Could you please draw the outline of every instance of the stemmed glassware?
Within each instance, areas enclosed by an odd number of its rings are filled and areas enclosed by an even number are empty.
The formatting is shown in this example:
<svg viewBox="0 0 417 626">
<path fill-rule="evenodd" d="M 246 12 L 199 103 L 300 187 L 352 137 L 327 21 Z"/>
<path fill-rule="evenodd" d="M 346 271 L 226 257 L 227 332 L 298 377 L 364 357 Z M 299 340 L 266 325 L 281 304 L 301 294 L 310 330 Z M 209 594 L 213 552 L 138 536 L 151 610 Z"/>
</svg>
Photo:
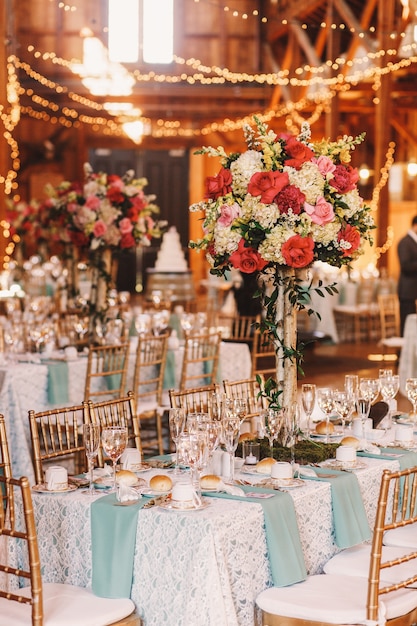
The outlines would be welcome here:
<svg viewBox="0 0 417 626">
<path fill-rule="evenodd" d="M 360 418 L 362 425 L 362 435 L 363 439 L 366 439 L 366 422 L 368 418 L 371 406 L 371 400 L 367 397 L 360 395 L 359 396 L 356 401 L 356 410 L 359 418 Z"/>
<path fill-rule="evenodd" d="M 232 482 L 234 481 L 234 455 L 238 444 L 240 431 L 240 421 L 237 415 L 225 417 L 222 421 L 222 439 L 230 458 L 229 473 L 228 479 Z"/>
<path fill-rule="evenodd" d="M 330 426 L 329 428 L 330 416 L 334 409 L 334 395 L 333 397 L 334 390 L 331 388 L 319 388 L 317 391 L 317 399 L 319 407 L 325 415 L 326 421 L 326 443 L 330 442 L 329 441 L 329 434 Z"/>
<path fill-rule="evenodd" d="M 375 402 L 379 394 L 379 388 L 380 383 L 379 379 L 373 378 L 361 378 L 359 382 L 359 395 L 369 400 L 371 405 Z"/>
<path fill-rule="evenodd" d="M 111 491 L 116 491 L 116 463 L 123 453 L 127 445 L 127 435 L 128 437 L 127 427 L 123 426 L 109 426 L 102 429 L 102 445 L 103 449 L 112 461 L 113 467 L 113 486 Z"/>
<path fill-rule="evenodd" d="M 354 403 L 358 395 L 359 383 L 359 379 L 358 375 L 350 374 L 345 375 L 345 380 L 344 389 L 351 398 Z"/>
<path fill-rule="evenodd" d="M 353 397 L 349 395 L 346 391 L 335 390 L 333 395 L 334 399 L 334 408 L 336 412 L 339 416 L 341 420 L 342 424 L 342 428 L 344 429 L 347 422 L 350 422 L 350 417 L 353 411 L 354 405 L 354 401 Z"/>
<path fill-rule="evenodd" d="M 297 403 L 295 403 L 285 411 L 286 416 L 287 438 L 287 446 L 290 447 L 291 459 L 291 463 L 294 467 L 295 461 L 295 445 L 297 441 L 298 436 L 300 432 L 300 412 Z"/>
<path fill-rule="evenodd" d="M 394 400 L 399 390 L 400 381 L 399 380 L 399 375 L 393 374 L 391 370 L 386 370 L 382 375 L 381 373 L 379 378 L 380 384 L 380 389 L 383 400 L 389 406 L 388 419 L 384 417 L 383 424 L 386 424 L 386 430 L 391 427 L 392 400 Z"/>
<path fill-rule="evenodd" d="M 306 384 L 302 384 L 301 391 L 301 397 L 303 409 L 307 418 L 307 433 L 309 434 L 311 430 L 311 416 L 313 412 L 316 400 L 316 384 L 304 383 Z"/>
<path fill-rule="evenodd" d="M 94 464 L 93 462 L 98 453 L 100 444 L 100 425 L 98 424 L 89 423 L 83 425 L 83 442 L 88 462 L 89 486 L 88 490 L 84 490 L 83 493 L 87 495 L 92 496 L 98 493 L 98 490 L 95 490 L 93 486 L 94 482 L 93 474 L 94 468 Z"/>
<path fill-rule="evenodd" d="M 417 378 L 407 378 L 405 388 L 409 400 L 412 404 L 413 408 L 412 422 L 417 422 Z"/>
<path fill-rule="evenodd" d="M 275 410 L 270 408 L 265 410 L 261 415 L 260 430 L 259 435 L 262 437 L 266 436 L 268 438 L 270 449 L 270 455 L 273 459 L 273 442 L 278 436 L 281 430 L 283 423 L 282 421 L 284 416 L 284 409 L 279 410 Z"/>
<path fill-rule="evenodd" d="M 173 441 L 176 447 L 175 454 L 175 459 L 174 474 L 179 474 L 178 449 L 178 440 L 181 433 L 183 432 L 185 423 L 185 410 L 182 408 L 171 408 L 169 411 L 169 424 L 170 434 Z"/>
</svg>

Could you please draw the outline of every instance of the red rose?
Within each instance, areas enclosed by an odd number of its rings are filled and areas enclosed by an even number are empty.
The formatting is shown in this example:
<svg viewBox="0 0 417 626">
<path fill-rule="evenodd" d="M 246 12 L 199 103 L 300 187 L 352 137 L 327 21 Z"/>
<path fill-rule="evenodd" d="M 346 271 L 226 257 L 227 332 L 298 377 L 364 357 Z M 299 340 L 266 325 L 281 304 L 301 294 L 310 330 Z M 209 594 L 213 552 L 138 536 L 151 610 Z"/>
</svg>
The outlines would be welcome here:
<svg viewBox="0 0 417 626">
<path fill-rule="evenodd" d="M 306 199 L 305 194 L 301 192 L 297 186 L 293 185 L 288 185 L 276 196 L 275 201 L 278 207 L 281 214 L 287 214 L 290 208 L 293 214 L 297 215 L 300 214 L 302 206 Z"/>
<path fill-rule="evenodd" d="M 120 247 L 125 249 L 134 247 L 136 243 L 134 238 L 132 234 L 128 233 L 123 235 L 120 241 Z"/>
<path fill-rule="evenodd" d="M 312 263 L 314 255 L 314 242 L 312 238 L 308 237 L 302 237 L 299 235 L 294 235 L 287 240 L 282 246 L 281 251 L 287 265 L 296 268 L 302 268 L 307 266 Z"/>
<path fill-rule="evenodd" d="M 348 165 L 347 166 L 339 164 L 336 167 L 333 173 L 334 175 L 333 177 L 329 182 L 339 193 L 343 194 L 353 190 L 355 187 L 359 179 L 359 174 L 357 169 L 352 167 Z"/>
<path fill-rule="evenodd" d="M 232 176 L 230 170 L 222 167 L 217 175 L 213 177 L 206 177 L 206 189 L 205 198 L 214 200 L 231 192 Z"/>
<path fill-rule="evenodd" d="M 345 228 L 339 231 L 338 236 L 338 242 L 342 241 L 351 245 L 349 248 L 344 248 L 343 253 L 344 257 L 350 256 L 353 252 L 357 250 L 360 244 L 360 233 L 355 227 L 348 224 Z"/>
<path fill-rule="evenodd" d="M 286 152 L 289 157 L 285 162 L 285 166 L 286 165 L 299 169 L 303 163 L 310 161 L 314 156 L 314 152 L 305 144 L 297 140 L 295 137 L 291 136 L 286 142 L 285 147 Z"/>
<path fill-rule="evenodd" d="M 233 267 L 245 273 L 253 273 L 261 270 L 268 264 L 259 254 L 256 250 L 251 247 L 245 247 L 245 240 L 242 238 L 239 243 L 238 248 L 235 252 L 230 255 L 230 262 Z"/>
<path fill-rule="evenodd" d="M 84 233 L 77 231 L 69 231 L 69 236 L 72 243 L 77 247 L 84 247 L 88 246 L 89 242 L 89 240 L 84 234 Z"/>
<path fill-rule="evenodd" d="M 289 182 L 288 174 L 275 171 L 269 171 L 265 172 L 258 172 L 252 175 L 248 187 L 248 193 L 255 197 L 260 197 L 260 201 L 265 204 L 271 204 L 277 195 Z"/>
<path fill-rule="evenodd" d="M 106 195 L 110 202 L 114 204 L 121 204 L 124 200 L 124 196 L 122 192 L 116 187 L 110 187 L 107 191 Z"/>
</svg>

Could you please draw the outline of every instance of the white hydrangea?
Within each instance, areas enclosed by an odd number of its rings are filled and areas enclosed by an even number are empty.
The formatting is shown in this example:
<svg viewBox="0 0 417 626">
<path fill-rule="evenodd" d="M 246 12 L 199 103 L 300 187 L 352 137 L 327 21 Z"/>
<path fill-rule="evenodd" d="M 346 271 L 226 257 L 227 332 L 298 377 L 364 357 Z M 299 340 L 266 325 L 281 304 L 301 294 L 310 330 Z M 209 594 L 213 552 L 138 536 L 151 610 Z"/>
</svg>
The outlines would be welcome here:
<svg viewBox="0 0 417 626">
<path fill-rule="evenodd" d="M 343 195 L 342 199 L 344 203 L 348 205 L 349 209 L 343 209 L 339 207 L 336 209 L 336 213 L 347 219 L 351 218 L 357 213 L 361 211 L 363 207 L 363 201 L 361 197 L 357 188 Z"/>
<path fill-rule="evenodd" d="M 263 167 L 262 156 L 260 152 L 253 150 L 249 150 L 240 155 L 238 159 L 232 162 L 230 167 L 233 179 L 232 186 L 233 193 L 238 196 L 244 196 L 247 192 L 248 184 L 253 174 L 257 172 L 263 171 Z"/>
<path fill-rule="evenodd" d="M 267 234 L 265 239 L 260 245 L 258 251 L 262 258 L 268 261 L 280 264 L 285 264 L 285 261 L 281 253 L 282 244 L 297 233 L 293 230 L 291 230 L 285 225 L 278 225 L 268 234 Z"/>
<path fill-rule="evenodd" d="M 108 225 L 114 222 L 119 215 L 121 214 L 121 210 L 118 209 L 112 205 L 110 201 L 106 198 L 101 202 L 99 212 L 100 218 Z"/>
<path fill-rule="evenodd" d="M 259 198 L 247 194 L 243 202 L 241 216 L 242 220 L 247 223 L 252 220 L 254 220 L 259 223 L 264 230 L 271 228 L 277 221 L 280 214 L 277 205 L 275 204 L 266 205 L 259 201 Z"/>
<path fill-rule="evenodd" d="M 285 166 L 283 171 L 288 173 L 290 184 L 297 186 L 306 197 L 306 202 L 310 204 L 315 205 L 319 197 L 323 196 L 324 193 L 325 181 L 316 164 L 311 162 L 305 162 L 299 170 L 292 167 Z"/>
<path fill-rule="evenodd" d="M 324 225 L 319 225 L 312 223 L 311 231 L 311 235 L 314 241 L 321 244 L 326 246 L 333 242 L 337 248 L 337 234 L 341 228 L 341 224 L 337 221 L 333 221 Z"/>
<path fill-rule="evenodd" d="M 236 250 L 237 250 L 239 242 L 242 236 L 240 232 L 232 230 L 228 227 L 226 228 L 216 225 L 214 230 L 215 244 L 215 252 L 220 255 L 226 253 L 230 255 Z"/>
</svg>

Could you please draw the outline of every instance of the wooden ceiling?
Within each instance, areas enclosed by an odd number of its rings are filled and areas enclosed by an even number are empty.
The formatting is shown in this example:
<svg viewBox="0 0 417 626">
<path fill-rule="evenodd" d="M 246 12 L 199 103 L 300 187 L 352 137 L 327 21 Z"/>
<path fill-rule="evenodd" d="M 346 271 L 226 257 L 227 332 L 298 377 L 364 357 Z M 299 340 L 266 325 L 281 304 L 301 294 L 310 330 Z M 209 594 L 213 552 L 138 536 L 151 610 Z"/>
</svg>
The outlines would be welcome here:
<svg viewBox="0 0 417 626">
<path fill-rule="evenodd" d="M 255 114 L 269 114 L 268 121 L 273 129 L 296 128 L 303 118 L 311 122 L 313 135 L 357 133 L 365 129 L 369 135 L 368 149 L 373 150 L 378 106 L 385 90 L 385 106 L 389 122 L 386 137 L 396 140 L 399 157 L 404 159 L 417 152 L 415 121 L 417 106 L 417 58 L 406 59 L 417 52 L 397 53 L 405 40 L 402 35 L 413 22 L 416 0 L 391 0 L 175 0 L 175 62 L 167 66 L 125 65 L 137 78 L 132 95 L 112 100 L 128 100 L 138 107 L 150 125 L 150 135 L 144 137 L 142 146 L 149 149 L 190 147 L 217 140 L 227 146 L 239 141 L 241 118 Z M 21 120 L 16 132 L 21 146 L 23 167 L 49 144 L 83 151 L 85 147 L 107 146 L 122 147 L 134 145 L 120 131 L 119 121 L 102 110 L 103 103 L 110 98 L 92 96 L 68 66 L 70 60 L 82 58 L 81 28 L 87 27 L 107 45 L 107 0 L 68 0 L 68 4 L 54 0 L 6 0 L 7 21 L 6 54 L 14 56 L 20 84 Z M 369 75 L 364 76 L 366 54 L 375 55 L 368 64 Z M 394 71 L 381 71 L 390 64 L 399 64 Z M 255 81 L 252 76 L 266 74 L 266 79 Z M 398 51 L 391 54 L 380 54 L 389 49 Z M 235 133 L 229 120 L 237 123 Z M 213 80 L 222 76 L 222 83 Z M 192 65 L 188 59 L 199 60 Z"/>
</svg>

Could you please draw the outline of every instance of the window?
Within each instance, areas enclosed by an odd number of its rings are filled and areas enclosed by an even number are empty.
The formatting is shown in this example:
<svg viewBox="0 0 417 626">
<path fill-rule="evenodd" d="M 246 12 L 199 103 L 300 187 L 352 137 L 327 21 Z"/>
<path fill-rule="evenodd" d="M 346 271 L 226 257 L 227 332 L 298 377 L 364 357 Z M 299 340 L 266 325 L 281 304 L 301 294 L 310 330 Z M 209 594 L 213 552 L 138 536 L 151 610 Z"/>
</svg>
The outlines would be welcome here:
<svg viewBox="0 0 417 626">
<path fill-rule="evenodd" d="M 111 61 L 122 63 L 132 63 L 140 61 L 151 64 L 162 63 L 171 63 L 173 58 L 173 36 L 174 0 L 108 0 L 109 15 L 108 34 L 109 57 Z"/>
</svg>

